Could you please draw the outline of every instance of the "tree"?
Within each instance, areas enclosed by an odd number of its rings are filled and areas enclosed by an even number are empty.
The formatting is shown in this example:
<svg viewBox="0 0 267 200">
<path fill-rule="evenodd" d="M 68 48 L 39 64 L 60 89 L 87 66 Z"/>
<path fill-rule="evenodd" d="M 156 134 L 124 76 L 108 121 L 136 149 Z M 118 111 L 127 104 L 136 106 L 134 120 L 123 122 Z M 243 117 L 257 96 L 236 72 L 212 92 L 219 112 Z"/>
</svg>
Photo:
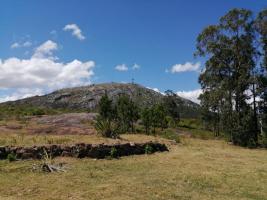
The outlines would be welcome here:
<svg viewBox="0 0 267 200">
<path fill-rule="evenodd" d="M 262 129 L 264 145 L 267 147 L 267 9 L 265 9 L 258 14 L 256 21 L 256 25 L 257 31 L 259 34 L 259 42 L 261 45 L 261 52 L 260 52 L 262 56 L 261 63 L 261 74 L 259 78 L 259 85 L 260 85 L 259 89 L 261 100 L 260 104 L 261 120 L 262 127 L 260 128 Z"/>
<path fill-rule="evenodd" d="M 142 122 L 145 128 L 145 130 L 146 134 L 149 134 L 150 133 L 150 129 L 152 124 L 152 115 L 151 108 L 146 107 L 146 108 L 143 109 L 141 115 Z"/>
<path fill-rule="evenodd" d="M 159 104 L 157 104 L 152 107 L 153 118 L 152 122 L 153 120 L 154 131 L 155 129 L 155 127 L 160 127 L 162 131 L 165 127 L 166 129 L 167 123 L 167 119 L 166 121 L 167 114 L 166 110 L 163 104 L 161 103 Z"/>
<path fill-rule="evenodd" d="M 137 105 L 132 101 L 128 95 L 124 95 L 123 93 L 118 99 L 116 105 L 117 117 L 121 125 L 122 132 L 130 131 L 128 130 L 131 129 L 132 134 L 134 131 L 134 123 L 138 120 L 139 116 L 139 113 Z"/>
<path fill-rule="evenodd" d="M 176 124 L 177 123 L 179 122 L 180 118 L 179 108 L 177 103 L 179 100 L 176 94 L 172 91 L 171 90 L 167 90 L 166 92 L 165 90 L 165 95 L 163 101 L 163 105 L 165 109 L 166 114 L 173 118 Z"/>
<path fill-rule="evenodd" d="M 99 106 L 98 104 L 99 109 L 99 113 L 102 118 L 110 120 L 116 115 L 115 113 L 115 109 L 113 108 L 112 101 L 108 96 L 106 92 L 104 95 L 105 96 L 102 96 L 99 102 Z"/>
<path fill-rule="evenodd" d="M 254 45 L 255 37 L 255 33 L 254 22 L 251 11 L 243 9 L 234 9 L 229 11 L 226 15 L 221 18 L 219 24 L 210 26 L 204 29 L 197 39 L 197 48 L 196 55 L 201 56 L 206 58 L 205 69 L 201 74 L 199 78 L 203 93 L 200 97 L 202 107 L 205 111 L 206 117 L 210 112 L 214 113 L 216 117 L 214 121 L 216 127 L 221 128 L 230 136 L 230 140 L 237 144 L 246 146 L 250 143 L 258 143 L 258 138 L 257 115 L 254 97 L 253 106 L 248 103 L 250 97 L 249 93 L 256 95 L 255 90 L 254 74 L 256 66 L 257 49 Z"/>
<path fill-rule="evenodd" d="M 120 127 L 116 120 L 116 109 L 115 111 L 111 98 L 110 100 L 108 96 L 105 92 L 105 95 L 101 97 L 99 104 L 99 117 L 98 115 L 96 121 L 95 126 L 96 130 L 103 136 L 105 137 L 116 138 L 118 137 L 119 129 Z"/>
</svg>

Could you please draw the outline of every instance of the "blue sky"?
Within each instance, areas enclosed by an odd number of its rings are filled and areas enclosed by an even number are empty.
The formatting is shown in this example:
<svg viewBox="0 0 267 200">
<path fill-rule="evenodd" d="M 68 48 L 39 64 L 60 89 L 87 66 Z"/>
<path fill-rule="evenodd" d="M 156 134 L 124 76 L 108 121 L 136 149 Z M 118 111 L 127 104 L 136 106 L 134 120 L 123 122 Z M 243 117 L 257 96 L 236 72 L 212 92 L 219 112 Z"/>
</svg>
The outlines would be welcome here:
<svg viewBox="0 0 267 200">
<path fill-rule="evenodd" d="M 132 77 L 138 83 L 151 88 L 156 88 L 162 91 L 170 89 L 185 97 L 195 100 L 196 96 L 200 91 L 198 81 L 199 70 L 203 67 L 204 61 L 193 57 L 197 35 L 208 25 L 217 23 L 219 18 L 232 8 L 247 8 L 256 12 L 267 7 L 267 0 L 225 0 L 219 1 L 205 0 L 199 1 L 193 0 L 92 0 L 45 0 L 41 1 L 35 0 L 1 0 L 0 10 L 0 101 L 11 100 L 37 94 L 43 94 L 59 88 L 77 86 L 91 83 L 114 82 L 131 82 Z"/>
</svg>

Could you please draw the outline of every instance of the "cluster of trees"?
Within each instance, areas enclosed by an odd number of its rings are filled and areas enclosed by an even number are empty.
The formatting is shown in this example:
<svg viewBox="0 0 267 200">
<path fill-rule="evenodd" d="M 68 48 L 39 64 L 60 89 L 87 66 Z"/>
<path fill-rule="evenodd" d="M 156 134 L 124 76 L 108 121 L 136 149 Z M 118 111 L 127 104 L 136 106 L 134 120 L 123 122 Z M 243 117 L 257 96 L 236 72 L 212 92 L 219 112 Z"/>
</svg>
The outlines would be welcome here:
<svg viewBox="0 0 267 200">
<path fill-rule="evenodd" d="M 202 109 L 202 114 L 203 118 L 208 124 L 213 126 L 214 131 L 218 136 L 222 131 L 235 144 L 243 146 L 256 146 L 260 143 L 267 142 L 267 132 L 266 128 L 267 122 L 267 44 L 267 9 L 259 12 L 255 18 L 253 14 L 250 10 L 242 9 L 232 9 L 225 16 L 221 17 L 218 24 L 206 27 L 199 35 L 197 39 L 197 47 L 196 56 L 206 57 L 205 68 L 198 79 L 204 92 L 200 97 Z"/>
<path fill-rule="evenodd" d="M 106 93 L 100 100 L 99 105 L 99 114 L 96 121 L 95 126 L 97 131 L 106 137 L 116 138 L 119 134 L 129 132 L 135 132 L 135 125 L 138 120 L 140 120 L 140 123 L 144 126 L 146 134 L 155 133 L 156 128 L 161 128 L 161 130 L 170 126 L 175 126 L 179 121 L 179 114 L 177 102 L 177 95 L 170 91 L 167 91 L 165 97 L 161 103 L 157 103 L 148 107 L 140 108 L 128 95 L 124 94 L 121 95 L 113 102 Z"/>
</svg>

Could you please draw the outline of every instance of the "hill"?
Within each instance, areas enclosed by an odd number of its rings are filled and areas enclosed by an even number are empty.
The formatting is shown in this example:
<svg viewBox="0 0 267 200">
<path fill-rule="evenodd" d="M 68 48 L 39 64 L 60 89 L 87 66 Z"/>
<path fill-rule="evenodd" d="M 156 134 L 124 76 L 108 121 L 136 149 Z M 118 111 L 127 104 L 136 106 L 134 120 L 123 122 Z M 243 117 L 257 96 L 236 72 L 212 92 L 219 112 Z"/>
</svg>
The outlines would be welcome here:
<svg viewBox="0 0 267 200">
<path fill-rule="evenodd" d="M 151 89 L 142 86 L 137 84 L 111 83 L 105 83 L 101 84 L 94 84 L 87 86 L 63 89 L 52 92 L 52 93 L 41 96 L 36 96 L 23 99 L 15 101 L 2 103 L 1 106 L 30 106 L 46 108 L 53 109 L 64 109 L 73 111 L 95 111 L 97 107 L 98 103 L 100 99 L 105 93 L 115 101 L 120 94 L 128 94 L 138 105 L 142 107 L 151 105 L 162 101 L 164 95 Z M 181 113 L 181 117 L 194 117 L 198 116 L 199 112 L 199 105 L 191 101 L 178 96 L 177 97 L 177 104 L 179 105 Z"/>
</svg>

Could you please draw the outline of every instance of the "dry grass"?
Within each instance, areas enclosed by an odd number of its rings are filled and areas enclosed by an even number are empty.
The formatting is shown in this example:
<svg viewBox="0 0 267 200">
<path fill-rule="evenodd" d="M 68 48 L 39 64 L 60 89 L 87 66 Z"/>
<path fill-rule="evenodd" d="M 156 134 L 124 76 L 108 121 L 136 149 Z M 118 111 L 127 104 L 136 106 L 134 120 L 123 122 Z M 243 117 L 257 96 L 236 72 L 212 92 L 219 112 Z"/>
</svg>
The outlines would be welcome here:
<svg viewBox="0 0 267 200">
<path fill-rule="evenodd" d="M 0 146 L 32 146 L 36 145 L 59 144 L 67 144 L 84 143 L 99 144 L 103 143 L 107 144 L 116 143 L 122 143 L 131 141 L 132 142 L 138 142 L 159 141 L 168 141 L 159 137 L 155 137 L 146 135 L 136 134 L 124 134 L 120 136 L 120 139 L 117 139 L 105 138 L 98 135 L 38 135 L 16 134 L 8 134 L 8 135 L 0 133 Z"/>
<path fill-rule="evenodd" d="M 127 200 L 142 199 L 148 200 L 187 199 L 203 200 L 212 199 L 227 199 L 237 200 L 254 199 L 260 200 L 267 199 L 267 150 L 254 150 L 246 149 L 229 145 L 223 141 L 211 140 L 204 140 L 184 138 L 181 145 L 170 145 L 170 152 L 158 153 L 151 155 L 145 155 L 125 157 L 120 159 L 110 160 L 77 159 L 71 158 L 59 158 L 55 161 L 62 162 L 66 162 L 69 168 L 67 172 L 63 173 L 53 173 L 49 174 L 37 172 L 31 172 L 31 168 L 34 163 L 38 163 L 40 161 L 25 161 L 8 163 L 7 161 L 0 161 L 0 200 L 8 200 L 15 199 L 24 200 L 40 199 L 40 200 L 93 199 Z M 131 135 L 127 139 L 134 140 L 138 138 L 145 139 L 138 135 Z"/>
</svg>

